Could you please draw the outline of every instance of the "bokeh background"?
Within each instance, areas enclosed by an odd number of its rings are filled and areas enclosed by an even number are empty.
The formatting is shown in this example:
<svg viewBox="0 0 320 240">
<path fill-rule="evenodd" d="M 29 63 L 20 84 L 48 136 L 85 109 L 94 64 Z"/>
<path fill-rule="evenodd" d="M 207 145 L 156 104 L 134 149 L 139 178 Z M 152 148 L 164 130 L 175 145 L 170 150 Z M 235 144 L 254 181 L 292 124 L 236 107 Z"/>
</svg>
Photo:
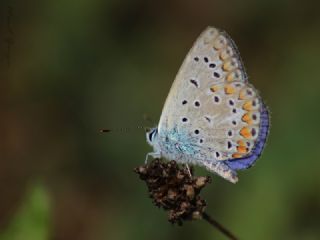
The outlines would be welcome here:
<svg viewBox="0 0 320 240">
<path fill-rule="evenodd" d="M 251 81 L 260 91 L 271 111 L 272 123 L 271 133 L 263 155 L 254 168 L 240 173 L 240 182 L 234 186 L 216 176 L 203 194 L 208 203 L 208 212 L 243 239 L 285 239 L 320 240 L 320 126 L 320 76 L 319 72 L 320 42 L 320 20 L 318 1 L 239 0 L 164 0 L 160 1 L 142 0 L 87 0 L 13 1 L 1 0 L 0 11 L 0 213 L 0 240 L 70 240 L 131 239 L 227 239 L 203 221 L 190 222 L 181 227 L 169 225 L 164 212 L 154 207 L 148 197 L 145 186 L 131 170 L 143 162 L 148 151 L 143 130 L 136 127 L 151 125 L 143 119 L 145 113 L 157 124 L 164 101 L 183 58 L 200 32 L 209 25 L 226 30 L 238 45 Z M 99 133 L 99 128 L 131 128 L 127 131 L 117 131 L 104 135 Z M 209 174 L 199 168 L 197 174 Z"/>
</svg>

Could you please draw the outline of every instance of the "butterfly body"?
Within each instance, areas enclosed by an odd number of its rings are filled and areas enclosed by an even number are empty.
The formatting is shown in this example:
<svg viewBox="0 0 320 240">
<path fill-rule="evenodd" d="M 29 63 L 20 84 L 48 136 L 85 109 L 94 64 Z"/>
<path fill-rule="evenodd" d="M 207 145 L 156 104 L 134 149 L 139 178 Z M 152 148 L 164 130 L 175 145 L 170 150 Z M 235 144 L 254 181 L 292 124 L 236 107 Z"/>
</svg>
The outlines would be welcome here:
<svg viewBox="0 0 320 240">
<path fill-rule="evenodd" d="M 237 175 L 235 170 L 247 168 L 253 165 L 255 161 L 260 155 L 267 137 L 269 126 L 269 116 L 266 108 L 255 88 L 249 83 L 239 54 L 233 42 L 227 34 L 215 28 L 209 27 L 199 37 L 187 55 L 175 79 L 165 103 L 158 127 L 147 133 L 148 141 L 155 151 L 151 155 L 177 161 L 182 163 L 195 164 L 202 166 L 232 182 L 237 182 Z"/>
</svg>

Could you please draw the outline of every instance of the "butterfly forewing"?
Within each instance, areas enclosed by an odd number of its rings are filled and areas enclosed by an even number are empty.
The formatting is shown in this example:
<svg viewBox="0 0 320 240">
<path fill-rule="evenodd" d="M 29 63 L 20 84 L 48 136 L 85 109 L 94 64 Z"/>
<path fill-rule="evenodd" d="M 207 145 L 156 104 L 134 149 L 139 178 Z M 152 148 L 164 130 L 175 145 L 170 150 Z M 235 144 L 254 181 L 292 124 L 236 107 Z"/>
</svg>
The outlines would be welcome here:
<svg viewBox="0 0 320 240">
<path fill-rule="evenodd" d="M 238 51 L 230 37 L 225 33 L 215 28 L 209 27 L 200 35 L 187 55 L 176 77 L 165 103 L 158 127 L 160 137 L 164 138 L 167 133 L 174 129 L 180 134 L 184 136 L 183 141 L 187 141 L 200 150 L 201 156 L 212 159 L 223 160 L 239 158 L 246 156 L 251 152 L 257 139 L 259 132 L 260 116 L 259 111 L 262 104 L 257 92 L 254 87 L 247 82 L 247 77 L 241 60 Z M 178 143 L 183 145 L 183 142 Z"/>
</svg>

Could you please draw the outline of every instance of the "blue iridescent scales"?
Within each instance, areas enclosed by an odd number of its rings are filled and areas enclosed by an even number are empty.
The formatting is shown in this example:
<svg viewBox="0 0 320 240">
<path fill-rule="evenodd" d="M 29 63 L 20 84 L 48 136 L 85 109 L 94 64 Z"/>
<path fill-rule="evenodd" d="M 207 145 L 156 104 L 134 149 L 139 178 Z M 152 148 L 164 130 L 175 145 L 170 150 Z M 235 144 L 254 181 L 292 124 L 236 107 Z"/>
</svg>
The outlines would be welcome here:
<svg viewBox="0 0 320 240">
<path fill-rule="evenodd" d="M 236 170 L 245 169 L 251 167 L 261 154 L 266 141 L 269 129 L 269 114 L 257 91 L 248 81 L 246 73 L 238 51 L 234 43 L 228 35 L 224 32 L 209 26 L 198 38 L 187 55 L 177 75 L 169 93 L 162 112 L 158 127 L 152 129 L 147 134 L 148 143 L 153 146 L 154 152 L 147 154 L 156 157 L 163 157 L 169 160 L 175 160 L 182 163 L 195 164 L 205 167 L 209 170 L 234 183 L 238 181 Z"/>
</svg>

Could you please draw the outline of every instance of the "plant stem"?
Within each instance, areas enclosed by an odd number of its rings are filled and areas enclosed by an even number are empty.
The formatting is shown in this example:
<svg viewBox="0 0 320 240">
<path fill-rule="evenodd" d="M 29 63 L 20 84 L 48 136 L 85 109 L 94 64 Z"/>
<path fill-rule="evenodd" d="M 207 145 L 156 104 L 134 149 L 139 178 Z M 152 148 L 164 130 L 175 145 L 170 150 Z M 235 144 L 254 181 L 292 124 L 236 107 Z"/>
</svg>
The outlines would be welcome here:
<svg viewBox="0 0 320 240">
<path fill-rule="evenodd" d="M 206 213 L 204 212 L 202 215 L 203 219 L 205 220 L 214 227 L 216 228 L 222 233 L 230 239 L 233 240 L 238 240 L 238 238 L 236 237 L 228 230 L 222 225 L 211 217 Z"/>
</svg>

